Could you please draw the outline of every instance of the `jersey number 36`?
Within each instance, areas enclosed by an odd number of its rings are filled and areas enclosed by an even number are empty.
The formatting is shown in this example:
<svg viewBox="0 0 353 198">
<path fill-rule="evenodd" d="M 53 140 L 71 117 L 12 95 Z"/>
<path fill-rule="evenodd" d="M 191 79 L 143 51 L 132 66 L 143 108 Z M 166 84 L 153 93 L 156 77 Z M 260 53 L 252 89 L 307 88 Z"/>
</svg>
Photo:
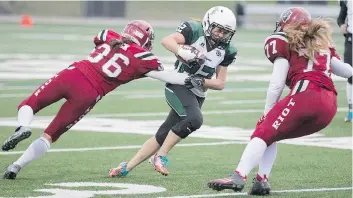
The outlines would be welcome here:
<svg viewBox="0 0 353 198">
<path fill-rule="evenodd" d="M 101 68 L 103 73 L 104 73 L 109 77 L 115 78 L 118 77 L 122 70 L 120 65 L 117 62 L 118 58 L 122 60 L 125 67 L 127 67 L 128 66 L 130 62 L 128 57 L 120 53 L 114 53 L 114 55 L 109 58 L 107 57 L 108 55 L 111 51 L 111 47 L 107 44 L 103 44 L 94 49 L 95 50 L 93 51 L 97 53 L 92 53 L 88 58 L 88 60 L 92 63 L 97 63 L 101 62 L 102 66 Z M 126 51 L 129 46 L 129 45 L 125 44 L 120 48 Z"/>
</svg>

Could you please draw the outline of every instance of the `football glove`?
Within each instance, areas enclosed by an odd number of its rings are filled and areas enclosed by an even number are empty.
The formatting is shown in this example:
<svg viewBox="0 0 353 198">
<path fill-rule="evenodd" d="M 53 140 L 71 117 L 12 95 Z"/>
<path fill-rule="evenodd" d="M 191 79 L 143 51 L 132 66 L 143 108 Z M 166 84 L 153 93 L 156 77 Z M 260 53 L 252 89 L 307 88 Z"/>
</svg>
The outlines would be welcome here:
<svg viewBox="0 0 353 198">
<path fill-rule="evenodd" d="M 204 86 L 205 80 L 204 78 L 199 76 L 192 75 L 188 77 L 185 80 L 185 85 L 188 89 L 197 88 L 203 88 Z"/>
</svg>

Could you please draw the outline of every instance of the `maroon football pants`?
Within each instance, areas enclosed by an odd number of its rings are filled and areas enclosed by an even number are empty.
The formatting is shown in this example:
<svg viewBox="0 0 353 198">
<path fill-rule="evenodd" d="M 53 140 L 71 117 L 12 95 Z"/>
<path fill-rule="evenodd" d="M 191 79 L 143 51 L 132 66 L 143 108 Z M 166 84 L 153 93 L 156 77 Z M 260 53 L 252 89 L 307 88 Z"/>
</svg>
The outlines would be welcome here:
<svg viewBox="0 0 353 198">
<path fill-rule="evenodd" d="M 286 97 L 279 101 L 268 113 L 263 123 L 257 127 L 251 137 L 252 138 L 257 137 L 262 139 L 266 142 L 268 146 L 275 142 L 280 140 L 300 137 L 312 134 L 321 130 L 328 125 L 336 114 L 337 108 L 336 94 L 332 91 L 320 87 L 306 80 L 301 80 L 304 82 L 299 81 L 297 84 Z"/>
<path fill-rule="evenodd" d="M 61 71 L 42 85 L 31 95 L 23 101 L 21 103 L 18 108 L 27 105 L 31 107 L 35 113 L 48 106 L 64 98 L 67 100 L 61 107 L 60 110 L 44 132 L 50 136 L 51 136 L 53 143 L 64 133 L 68 130 L 88 113 L 99 100 L 101 97 L 84 75 L 77 69 L 73 66 Z"/>
</svg>

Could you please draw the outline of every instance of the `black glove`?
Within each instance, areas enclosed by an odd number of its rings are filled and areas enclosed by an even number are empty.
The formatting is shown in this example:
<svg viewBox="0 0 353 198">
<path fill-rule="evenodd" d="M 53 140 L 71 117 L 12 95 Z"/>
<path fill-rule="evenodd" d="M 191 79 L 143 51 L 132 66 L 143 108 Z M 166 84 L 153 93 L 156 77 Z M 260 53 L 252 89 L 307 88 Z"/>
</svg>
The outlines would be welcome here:
<svg viewBox="0 0 353 198">
<path fill-rule="evenodd" d="M 204 86 L 205 80 L 204 78 L 199 76 L 192 75 L 188 77 L 185 80 L 185 85 L 188 89 L 197 88 L 203 88 Z"/>
<path fill-rule="evenodd" d="M 197 58 L 187 61 L 186 66 L 188 67 L 184 69 L 188 72 L 188 73 L 193 74 L 197 72 L 200 68 L 203 63 L 204 65 L 205 60 Z"/>
</svg>

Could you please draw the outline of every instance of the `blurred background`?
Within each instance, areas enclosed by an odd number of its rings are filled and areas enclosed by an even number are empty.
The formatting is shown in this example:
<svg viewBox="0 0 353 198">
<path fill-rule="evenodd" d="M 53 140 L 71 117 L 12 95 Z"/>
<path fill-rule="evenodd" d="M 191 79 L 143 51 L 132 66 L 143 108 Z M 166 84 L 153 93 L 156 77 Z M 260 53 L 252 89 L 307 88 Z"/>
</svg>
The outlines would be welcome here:
<svg viewBox="0 0 353 198">
<path fill-rule="evenodd" d="M 56 70 L 55 65 L 63 65 L 59 68 L 64 67 L 76 58 L 85 58 L 92 47 L 92 38 L 103 29 L 110 29 L 120 32 L 129 20 L 142 19 L 150 23 L 155 28 L 156 40 L 154 47 L 154 53 L 160 56 L 165 65 L 172 68 L 174 56 L 160 46 L 160 40 L 168 34 L 172 33 L 181 22 L 192 19 L 202 19 L 206 11 L 210 8 L 217 5 L 225 6 L 233 10 L 237 17 L 237 31 L 232 41 L 238 49 L 238 61 L 251 65 L 255 63 L 259 63 L 270 72 L 270 65 L 263 53 L 263 43 L 266 37 L 270 35 L 275 28 L 275 24 L 282 12 L 289 7 L 300 6 L 305 8 L 315 17 L 327 17 L 332 19 L 332 25 L 334 29 L 334 39 L 338 50 L 342 55 L 344 38 L 341 33 L 336 21 L 340 8 L 338 2 L 325 0 L 321 1 L 299 0 L 294 1 L 288 0 L 254 1 L 191 1 L 55 1 L 0 1 L 0 8 L 0 55 L 8 65 L 2 66 L 7 72 L 16 66 L 9 62 L 9 58 L 37 59 L 39 57 L 48 61 L 35 61 L 34 65 L 50 64 L 53 66 L 42 71 L 43 75 L 33 75 L 42 78 L 49 78 Z M 24 75 L 9 73 L 1 73 L 4 69 L 0 67 L 0 79 L 26 78 L 31 78 L 30 75 Z M 52 57 L 45 57 L 49 54 L 56 54 L 57 58 L 54 62 Z M 239 64 L 234 70 L 239 70 L 243 64 Z M 240 78 L 245 81 L 252 79 Z"/>
<path fill-rule="evenodd" d="M 183 20 L 189 18 L 201 18 L 210 7 L 218 5 L 226 6 L 234 11 L 238 17 L 238 21 L 239 27 L 256 26 L 262 26 L 271 23 L 277 19 L 279 15 L 285 8 L 293 6 L 301 6 L 306 8 L 314 16 L 337 17 L 339 10 L 338 2 L 325 0 L 321 1 L 301 0 L 292 1 L 288 0 L 254 1 L 189 1 L 60 1 L 56 2 L 28 1 L 0 1 L 0 15 L 5 16 L 9 16 L 15 17 L 19 15 L 26 14 L 32 15 L 36 18 L 37 22 L 45 22 L 54 21 L 53 17 L 58 20 L 64 18 L 91 19 L 104 17 L 109 18 L 113 17 L 117 22 L 123 19 L 134 19 L 157 20 Z M 175 25 L 173 22 L 168 24 Z M 7 19 L 11 21 L 11 17 Z M 6 20 L 4 17 L 2 20 Z"/>
</svg>

